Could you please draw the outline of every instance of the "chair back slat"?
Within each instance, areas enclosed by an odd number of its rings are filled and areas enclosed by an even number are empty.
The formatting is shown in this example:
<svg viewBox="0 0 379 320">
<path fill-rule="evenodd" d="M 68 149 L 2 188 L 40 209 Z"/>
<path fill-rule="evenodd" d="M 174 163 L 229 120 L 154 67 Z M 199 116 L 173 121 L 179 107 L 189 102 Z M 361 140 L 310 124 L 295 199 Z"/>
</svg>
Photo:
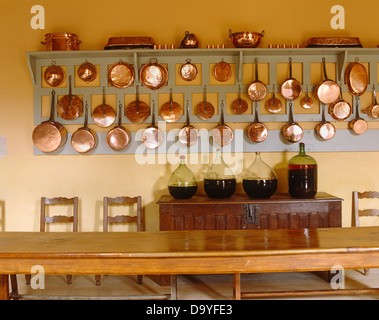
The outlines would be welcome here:
<svg viewBox="0 0 379 320">
<path fill-rule="evenodd" d="M 359 199 L 379 199 L 379 192 L 375 191 L 367 191 L 363 192 L 353 191 L 352 198 L 352 226 L 358 227 L 360 225 L 359 218 L 365 216 L 379 216 L 379 209 L 359 209 Z"/>
</svg>

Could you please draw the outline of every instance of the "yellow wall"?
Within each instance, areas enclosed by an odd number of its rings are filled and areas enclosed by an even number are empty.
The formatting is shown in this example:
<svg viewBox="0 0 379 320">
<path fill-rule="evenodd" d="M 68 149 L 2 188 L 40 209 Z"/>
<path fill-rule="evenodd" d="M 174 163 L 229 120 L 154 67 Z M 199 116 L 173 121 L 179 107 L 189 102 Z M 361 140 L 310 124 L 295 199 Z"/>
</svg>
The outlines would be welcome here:
<svg viewBox="0 0 379 320">
<path fill-rule="evenodd" d="M 0 63 L 0 134 L 7 137 L 7 156 L 0 159 L 0 230 L 11 231 L 38 231 L 39 202 L 40 196 L 69 196 L 78 195 L 80 199 L 80 231 L 101 231 L 101 200 L 104 195 L 142 195 L 145 208 L 147 230 L 158 230 L 158 208 L 155 202 L 166 190 L 166 185 L 170 172 L 177 165 L 137 165 L 133 155 L 105 156 L 92 155 L 88 156 L 73 155 L 63 156 L 34 156 L 31 136 L 33 129 L 33 88 L 27 64 L 25 52 L 45 50 L 40 43 L 47 32 L 75 32 L 82 41 L 81 50 L 101 50 L 110 36 L 130 36 L 145 35 L 152 36 L 157 44 L 179 44 L 187 29 L 200 37 L 201 45 L 225 43 L 230 47 L 229 27 L 235 32 L 244 30 L 265 31 L 262 47 L 272 44 L 303 44 L 311 36 L 359 36 L 365 47 L 375 47 L 379 42 L 379 32 L 376 21 L 379 3 L 371 0 L 354 1 L 350 0 L 343 1 L 346 20 L 346 30 L 331 30 L 330 21 L 333 16 L 329 10 L 338 2 L 325 0 L 284 2 L 280 0 L 265 1 L 227 0 L 212 1 L 196 0 L 189 1 L 167 0 L 81 1 L 35 0 L 0 0 L 2 45 Z M 378 152 L 342 152 L 338 153 L 312 153 L 319 164 L 319 189 L 343 198 L 343 226 L 350 226 L 351 194 L 352 189 L 362 190 L 379 189 L 379 179 Z M 270 153 L 262 155 L 265 161 L 276 169 L 281 179 L 279 191 L 286 192 L 285 169 L 287 161 L 293 154 Z M 45 7 L 46 30 L 33 30 L 30 26 L 31 15 L 30 10 L 35 3 Z M 206 165 L 195 165 L 190 167 L 201 181 Z M 244 168 L 253 161 L 254 154 L 245 154 Z"/>
</svg>

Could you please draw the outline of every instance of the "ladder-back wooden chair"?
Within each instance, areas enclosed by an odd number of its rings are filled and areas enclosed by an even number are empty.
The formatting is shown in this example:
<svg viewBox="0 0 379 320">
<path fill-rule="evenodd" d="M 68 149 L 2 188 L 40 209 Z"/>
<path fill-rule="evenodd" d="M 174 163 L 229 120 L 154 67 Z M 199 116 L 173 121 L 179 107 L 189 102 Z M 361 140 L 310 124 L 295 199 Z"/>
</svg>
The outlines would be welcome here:
<svg viewBox="0 0 379 320">
<path fill-rule="evenodd" d="M 132 197 L 124 196 L 119 197 L 103 197 L 103 231 L 108 233 L 109 229 L 109 225 L 114 224 L 136 224 L 136 231 L 138 232 L 142 231 L 142 211 L 141 196 Z M 135 215 L 128 214 L 113 216 L 110 215 L 110 206 L 126 206 L 133 207 L 136 205 Z M 96 285 L 99 286 L 101 278 L 100 274 L 95 276 Z M 137 283 L 142 285 L 142 275 L 137 275 Z"/>
</svg>

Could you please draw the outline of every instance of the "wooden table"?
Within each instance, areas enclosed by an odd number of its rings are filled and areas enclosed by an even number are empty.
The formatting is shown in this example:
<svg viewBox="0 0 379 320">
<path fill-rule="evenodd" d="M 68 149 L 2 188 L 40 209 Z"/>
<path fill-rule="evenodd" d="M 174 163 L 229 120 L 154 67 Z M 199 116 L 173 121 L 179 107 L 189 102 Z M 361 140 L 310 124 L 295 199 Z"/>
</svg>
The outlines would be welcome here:
<svg viewBox="0 0 379 320">
<path fill-rule="evenodd" d="M 0 233 L 0 299 L 9 299 L 9 288 L 8 275 L 30 273 L 31 267 L 35 265 L 43 266 L 46 274 L 107 274 L 111 275 L 166 274 L 235 274 L 234 298 L 241 298 L 239 275 L 243 273 L 257 273 L 329 270 L 335 265 L 339 265 L 346 269 L 371 268 L 379 267 L 379 227 L 361 227 L 355 228 L 282 229 L 278 230 L 222 230 L 122 233 L 82 232 L 74 233 L 6 232 Z"/>
</svg>

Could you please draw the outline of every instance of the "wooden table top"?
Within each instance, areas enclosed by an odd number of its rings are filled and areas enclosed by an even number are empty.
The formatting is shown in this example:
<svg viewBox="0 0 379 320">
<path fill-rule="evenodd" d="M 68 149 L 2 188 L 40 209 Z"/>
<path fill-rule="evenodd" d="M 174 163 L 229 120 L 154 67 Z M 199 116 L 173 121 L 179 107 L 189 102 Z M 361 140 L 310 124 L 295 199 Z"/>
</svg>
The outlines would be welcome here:
<svg viewBox="0 0 379 320">
<path fill-rule="evenodd" d="M 279 255 L 303 253 L 337 253 L 379 251 L 379 227 L 360 227 L 356 228 L 334 228 L 300 229 L 258 230 L 223 230 L 189 231 L 147 232 L 79 232 L 75 233 L 45 232 L 0 232 L 0 264 L 2 258 L 79 258 L 97 257 L 102 258 L 125 258 L 204 257 L 228 257 L 270 255 Z"/>
</svg>

